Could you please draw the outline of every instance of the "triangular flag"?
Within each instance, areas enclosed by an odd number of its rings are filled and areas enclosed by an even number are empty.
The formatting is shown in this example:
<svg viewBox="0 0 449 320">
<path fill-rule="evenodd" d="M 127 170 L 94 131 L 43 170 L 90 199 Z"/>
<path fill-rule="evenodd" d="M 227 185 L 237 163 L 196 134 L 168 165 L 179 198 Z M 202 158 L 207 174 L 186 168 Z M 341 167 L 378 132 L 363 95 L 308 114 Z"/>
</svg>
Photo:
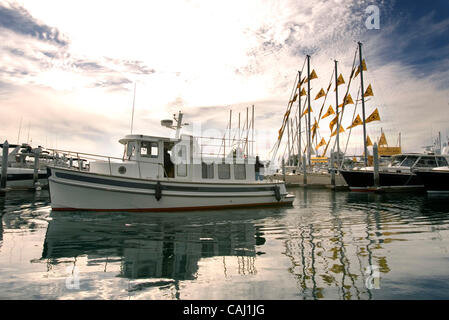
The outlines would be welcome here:
<svg viewBox="0 0 449 320">
<path fill-rule="evenodd" d="M 319 100 L 318 99 L 325 96 L 326 94 L 324 90 L 323 91 L 323 87 L 319 92 L 315 98 L 315 100 Z"/>
<path fill-rule="evenodd" d="M 330 122 L 329 126 L 331 131 L 332 131 L 334 126 L 337 122 L 338 118 L 338 115 Z"/>
<path fill-rule="evenodd" d="M 345 83 L 344 79 L 342 75 L 343 74 L 340 74 L 337 80 L 337 86 L 338 86 Z"/>
<path fill-rule="evenodd" d="M 375 121 L 379 121 L 381 120 L 380 117 L 377 107 L 374 112 L 365 120 L 365 123 L 369 123 Z"/>
<path fill-rule="evenodd" d="M 318 77 L 314 69 L 313 69 L 310 75 L 310 81 L 311 80 L 315 79 L 319 78 Z M 309 79 L 304 80 L 307 81 L 309 80 Z"/>
<path fill-rule="evenodd" d="M 374 96 L 371 84 L 370 84 L 366 90 L 365 94 L 364 92 L 364 97 L 373 96 Z"/>
<path fill-rule="evenodd" d="M 305 77 L 298 83 L 297 88 L 300 88 L 306 79 Z"/>
<path fill-rule="evenodd" d="M 357 115 L 356 119 L 353 121 L 352 125 L 347 128 L 348 129 L 354 128 L 355 127 L 359 125 L 362 125 L 363 123 L 361 118 L 360 115 Z"/>
<path fill-rule="evenodd" d="M 321 142 L 317 145 L 315 149 L 317 150 L 322 146 L 326 145 L 326 142 L 324 138 L 322 138 Z"/>
<path fill-rule="evenodd" d="M 350 94 L 349 93 L 347 97 L 345 97 L 344 104 L 344 105 L 353 104 L 354 104 L 354 103 Z"/>
<path fill-rule="evenodd" d="M 302 90 L 300 94 L 300 96 L 306 96 L 307 93 L 306 92 L 304 88 L 302 88 Z"/>
<path fill-rule="evenodd" d="M 327 111 L 323 116 L 321 119 L 323 119 L 333 114 L 335 114 L 334 110 L 333 110 L 332 106 L 329 106 L 328 110 Z"/>
<path fill-rule="evenodd" d="M 340 128 L 339 132 L 342 133 L 345 131 L 343 127 L 340 126 Z M 332 133 L 331 137 L 335 136 L 337 134 L 337 130 L 336 130 Z"/>
<path fill-rule="evenodd" d="M 317 121 L 315 119 L 315 122 L 311 129 L 313 133 L 312 138 L 313 139 L 315 137 L 317 128 L 319 128 L 318 125 Z"/>
<path fill-rule="evenodd" d="M 373 146 L 373 144 L 369 136 L 367 136 L 367 141 L 366 145 L 369 146 Z"/>
<path fill-rule="evenodd" d="M 379 146 L 386 145 L 388 146 L 388 144 L 384 133 L 382 132 L 381 138 L 379 140 L 378 146 L 379 144 Z"/>
<path fill-rule="evenodd" d="M 305 110 L 301 116 L 301 117 L 308 113 L 308 108 L 305 108 Z M 311 112 L 313 112 L 312 108 L 311 107 Z"/>
<path fill-rule="evenodd" d="M 363 71 L 367 71 L 367 69 L 366 64 L 364 58 L 362 61 L 362 65 Z M 357 69 L 357 71 L 355 75 L 354 74 L 354 78 L 356 78 L 360 72 L 360 65 Z"/>
</svg>

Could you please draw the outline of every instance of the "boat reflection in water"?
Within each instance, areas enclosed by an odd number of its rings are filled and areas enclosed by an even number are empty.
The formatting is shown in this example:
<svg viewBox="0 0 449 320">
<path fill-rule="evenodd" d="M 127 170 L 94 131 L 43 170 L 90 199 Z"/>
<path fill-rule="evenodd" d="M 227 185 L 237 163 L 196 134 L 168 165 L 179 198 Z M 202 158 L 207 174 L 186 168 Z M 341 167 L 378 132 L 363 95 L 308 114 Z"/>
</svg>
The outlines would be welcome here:
<svg viewBox="0 0 449 320">
<path fill-rule="evenodd" d="M 128 292 L 137 291 L 153 286 L 170 285 L 178 286 L 178 281 L 196 279 L 199 267 L 199 261 L 204 258 L 218 257 L 222 260 L 220 272 L 225 276 L 229 271 L 227 265 L 229 259 L 237 260 L 238 274 L 250 274 L 256 272 L 255 259 L 258 247 L 266 242 L 252 221 L 263 216 L 259 211 L 248 211 L 219 212 L 165 213 L 161 214 L 80 212 L 52 212 L 45 239 L 42 256 L 50 266 L 72 258 L 73 266 L 77 265 L 79 257 L 87 257 L 86 266 L 99 265 L 105 271 L 118 270 L 118 277 L 134 280 L 143 279 L 149 280 L 144 282 L 134 281 Z M 119 264 L 119 268 L 111 267 L 115 264 Z M 177 292 L 173 298 L 179 298 Z"/>
</svg>

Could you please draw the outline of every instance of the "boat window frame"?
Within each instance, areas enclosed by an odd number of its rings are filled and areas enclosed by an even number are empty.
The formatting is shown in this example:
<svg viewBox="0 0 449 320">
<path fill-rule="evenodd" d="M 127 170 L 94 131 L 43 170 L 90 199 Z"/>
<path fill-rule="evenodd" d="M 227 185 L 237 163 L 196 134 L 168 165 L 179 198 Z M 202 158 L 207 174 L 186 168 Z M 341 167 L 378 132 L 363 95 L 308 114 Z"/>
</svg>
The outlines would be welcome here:
<svg viewBox="0 0 449 320">
<path fill-rule="evenodd" d="M 421 156 L 417 155 L 407 155 L 405 159 L 402 162 L 400 166 L 405 167 L 409 167 L 411 168 L 415 166 L 418 160 L 419 161 L 421 158 Z M 411 165 L 405 164 L 405 161 L 409 159 L 410 158 L 415 158 L 415 160 Z"/>
<path fill-rule="evenodd" d="M 419 168 L 434 168 L 438 166 L 437 163 L 437 161 L 435 156 L 423 156 L 416 162 L 415 166 Z M 428 164 L 428 161 L 433 159 L 434 163 L 434 165 L 433 166 Z M 421 160 L 423 162 L 421 166 L 420 164 Z"/>
<path fill-rule="evenodd" d="M 155 159 L 159 158 L 159 142 L 155 141 L 141 141 L 139 150 L 141 158 L 142 157 Z M 146 148 L 146 153 L 142 153 L 142 149 Z M 156 154 L 152 154 L 154 150 Z M 146 147 L 143 146 L 146 145 Z"/>
<path fill-rule="evenodd" d="M 444 167 L 449 166 L 449 163 L 446 157 L 442 156 L 438 156 L 437 158 L 436 156 L 436 159 L 438 167 Z M 442 164 L 440 164 L 441 159 L 442 160 L 444 160 L 444 163 Z"/>
<path fill-rule="evenodd" d="M 217 165 L 218 177 L 221 180 L 230 180 L 231 178 L 231 165 L 228 163 L 220 163 Z M 223 169 L 220 168 L 226 167 L 229 169 L 225 171 L 223 171 L 221 170 Z M 223 173 L 226 173 L 226 175 L 223 175 Z"/>
<path fill-rule="evenodd" d="M 202 179 L 214 179 L 214 163 L 211 163 L 209 164 L 203 161 L 202 161 L 201 165 Z"/>
</svg>

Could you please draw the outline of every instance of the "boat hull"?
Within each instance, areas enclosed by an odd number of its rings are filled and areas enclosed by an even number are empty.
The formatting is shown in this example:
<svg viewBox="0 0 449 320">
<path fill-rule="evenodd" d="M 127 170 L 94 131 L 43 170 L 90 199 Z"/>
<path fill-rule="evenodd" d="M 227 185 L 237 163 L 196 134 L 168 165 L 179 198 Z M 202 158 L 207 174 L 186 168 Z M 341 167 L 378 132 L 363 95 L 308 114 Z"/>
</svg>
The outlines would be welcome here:
<svg viewBox="0 0 449 320">
<path fill-rule="evenodd" d="M 449 195 L 449 171 L 417 171 L 416 173 L 422 181 L 426 190 L 430 194 L 445 194 Z"/>
<path fill-rule="evenodd" d="M 369 192 L 374 191 L 379 191 L 400 192 L 413 190 L 415 191 L 424 190 L 424 186 L 422 181 L 416 174 L 412 173 L 379 172 L 379 186 L 374 188 L 374 171 L 339 170 L 352 192 L 353 191 L 365 191 Z"/>
<path fill-rule="evenodd" d="M 50 168 L 50 175 L 49 180 L 51 204 L 53 211 L 73 211 L 77 210 L 88 211 L 123 211 L 148 212 L 201 210 L 244 207 L 291 205 L 295 197 L 287 194 L 284 183 L 225 184 L 213 183 L 196 183 L 149 180 L 118 177 L 58 168 Z"/>
</svg>

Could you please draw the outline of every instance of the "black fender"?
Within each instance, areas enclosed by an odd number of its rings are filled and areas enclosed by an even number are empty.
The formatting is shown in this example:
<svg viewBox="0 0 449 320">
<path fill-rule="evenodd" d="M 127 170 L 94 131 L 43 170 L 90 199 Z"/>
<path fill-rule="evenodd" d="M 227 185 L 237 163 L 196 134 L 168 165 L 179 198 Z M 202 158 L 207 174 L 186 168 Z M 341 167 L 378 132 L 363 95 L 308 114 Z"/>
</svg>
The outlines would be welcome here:
<svg viewBox="0 0 449 320">
<path fill-rule="evenodd" d="M 277 185 L 275 185 L 274 189 L 274 193 L 275 197 L 278 202 L 281 200 L 280 187 Z"/>
<path fill-rule="evenodd" d="M 155 189 L 155 197 L 157 200 L 158 202 L 162 197 L 162 187 L 160 182 L 159 180 L 156 184 Z"/>
</svg>

